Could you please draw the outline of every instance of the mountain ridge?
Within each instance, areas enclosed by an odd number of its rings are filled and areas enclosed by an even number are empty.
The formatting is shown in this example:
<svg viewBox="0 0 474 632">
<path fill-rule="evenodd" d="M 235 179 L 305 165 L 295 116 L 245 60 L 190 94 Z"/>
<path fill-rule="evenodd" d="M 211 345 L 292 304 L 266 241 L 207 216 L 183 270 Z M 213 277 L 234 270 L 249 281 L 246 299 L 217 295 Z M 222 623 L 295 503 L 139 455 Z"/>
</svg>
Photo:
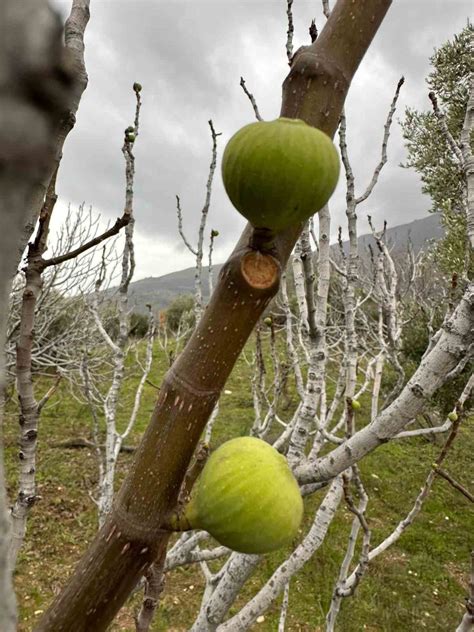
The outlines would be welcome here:
<svg viewBox="0 0 474 632">
<path fill-rule="evenodd" d="M 130 304 L 135 311 L 144 312 L 147 304 L 151 304 L 154 310 L 165 309 L 177 296 L 185 294 L 194 294 L 194 266 L 185 269 L 157 277 L 148 277 L 130 283 Z M 406 248 L 409 240 L 415 252 L 419 252 L 429 241 L 440 239 L 444 232 L 438 215 L 432 214 L 427 217 L 387 229 L 386 234 L 387 244 L 396 251 Z M 368 247 L 375 244 L 372 234 L 368 233 L 358 236 L 359 250 L 361 254 L 368 251 Z M 208 298 L 208 267 L 203 268 L 202 282 L 204 298 Z M 212 265 L 214 279 L 216 279 L 223 263 Z M 332 244 L 330 248 L 337 249 L 339 244 Z M 345 241 L 343 245 L 346 251 L 349 243 Z"/>
</svg>

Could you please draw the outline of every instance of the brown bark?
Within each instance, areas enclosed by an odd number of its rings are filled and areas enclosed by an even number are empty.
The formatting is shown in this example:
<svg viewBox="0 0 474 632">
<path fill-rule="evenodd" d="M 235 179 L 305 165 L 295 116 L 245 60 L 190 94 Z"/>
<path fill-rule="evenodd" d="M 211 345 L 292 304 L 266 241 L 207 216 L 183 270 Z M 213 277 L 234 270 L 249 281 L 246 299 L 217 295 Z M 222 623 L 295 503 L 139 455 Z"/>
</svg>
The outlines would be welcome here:
<svg viewBox="0 0 474 632">
<path fill-rule="evenodd" d="M 280 270 L 284 267 L 302 226 L 295 226 L 276 237 L 271 255 L 257 254 L 249 245 L 255 243 L 251 228 L 247 227 L 221 274 L 212 298 L 187 346 L 166 376 L 148 428 L 138 449 L 131 471 L 123 485 L 111 514 L 79 564 L 68 584 L 40 621 L 36 632 L 105 630 L 141 576 L 166 544 L 169 534 L 159 530 L 167 514 L 174 508 L 185 473 L 201 433 L 240 352 L 267 304 L 278 290 Z M 335 132 L 350 81 L 389 7 L 392 0 L 359 0 L 356 10 L 353 0 L 339 0 L 320 37 L 296 56 L 283 88 L 282 116 L 301 118 L 332 136 Z"/>
</svg>

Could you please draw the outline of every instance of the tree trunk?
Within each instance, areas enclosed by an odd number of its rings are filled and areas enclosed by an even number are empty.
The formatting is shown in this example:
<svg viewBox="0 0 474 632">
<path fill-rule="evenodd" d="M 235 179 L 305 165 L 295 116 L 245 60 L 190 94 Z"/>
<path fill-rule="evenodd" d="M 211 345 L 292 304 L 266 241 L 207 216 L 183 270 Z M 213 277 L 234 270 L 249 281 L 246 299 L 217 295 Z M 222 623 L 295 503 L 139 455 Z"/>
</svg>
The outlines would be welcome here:
<svg viewBox="0 0 474 632">
<path fill-rule="evenodd" d="M 3 350 L 5 341 L 6 309 L 13 274 L 18 262 L 18 244 L 30 210 L 35 204 L 38 212 L 41 207 L 45 191 L 54 170 L 55 147 L 52 139 L 65 112 L 70 110 L 77 86 L 73 72 L 65 56 L 65 49 L 62 45 L 62 26 L 46 0 L 3 0 L 0 6 L 0 219 L 0 400 L 3 400 L 4 376 Z M 16 628 L 15 602 L 7 558 L 10 541 L 10 522 L 7 515 L 2 458 L 0 453 L 0 629 L 9 632 Z M 43 183 L 42 198 L 38 196 L 38 183 Z"/>
</svg>

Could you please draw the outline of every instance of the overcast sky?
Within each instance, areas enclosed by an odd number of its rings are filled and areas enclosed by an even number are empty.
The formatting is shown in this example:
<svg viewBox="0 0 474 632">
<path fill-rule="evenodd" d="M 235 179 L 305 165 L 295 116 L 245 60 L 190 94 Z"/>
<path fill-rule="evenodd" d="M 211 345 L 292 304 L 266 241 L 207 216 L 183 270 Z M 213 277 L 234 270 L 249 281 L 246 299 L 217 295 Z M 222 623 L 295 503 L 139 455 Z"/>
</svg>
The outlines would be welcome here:
<svg viewBox="0 0 474 632">
<path fill-rule="evenodd" d="M 68 203 L 76 207 L 82 202 L 92 206 L 108 222 L 122 213 L 124 194 L 124 164 L 121 148 L 124 128 L 132 123 L 135 105 L 132 83 L 138 80 L 143 86 L 142 96 L 141 133 L 135 144 L 136 166 L 135 204 L 137 265 L 136 279 L 161 275 L 193 265 L 193 260 L 177 234 L 175 195 L 180 195 L 188 239 L 195 242 L 211 155 L 211 138 L 207 120 L 212 119 L 216 130 L 221 132 L 207 235 L 212 227 L 219 231 L 214 260 L 220 262 L 226 259 L 245 223 L 226 198 L 220 175 L 220 156 L 229 137 L 243 125 L 254 120 L 253 111 L 239 84 L 241 75 L 256 98 L 263 118 L 271 120 L 279 115 L 282 82 L 288 71 L 286 49 L 286 0 L 216 0 L 212 2 L 170 0 L 91 0 L 91 17 L 86 33 L 86 64 L 90 82 L 80 104 L 76 127 L 67 139 L 58 182 L 59 203 L 57 221 L 64 217 Z M 346 103 L 349 151 L 360 192 L 364 189 L 379 158 L 384 123 L 397 81 L 402 75 L 406 76 L 389 144 L 389 159 L 374 195 L 359 208 L 360 232 L 368 230 L 364 217 L 369 212 L 377 224 L 398 225 L 427 215 L 430 200 L 421 194 L 418 176 L 398 165 L 406 158 L 398 122 L 407 106 L 428 109 L 429 103 L 424 79 L 429 71 L 429 55 L 464 27 L 472 9 L 471 1 L 457 0 L 395 0 L 355 76 Z M 294 49 L 309 43 L 308 28 L 314 16 L 319 30 L 325 24 L 319 1 L 294 0 L 293 9 L 295 28 Z M 334 236 L 340 223 L 344 229 L 343 178 L 331 202 L 332 232 Z M 64 0 L 53 0 L 65 17 L 71 2 Z"/>
</svg>

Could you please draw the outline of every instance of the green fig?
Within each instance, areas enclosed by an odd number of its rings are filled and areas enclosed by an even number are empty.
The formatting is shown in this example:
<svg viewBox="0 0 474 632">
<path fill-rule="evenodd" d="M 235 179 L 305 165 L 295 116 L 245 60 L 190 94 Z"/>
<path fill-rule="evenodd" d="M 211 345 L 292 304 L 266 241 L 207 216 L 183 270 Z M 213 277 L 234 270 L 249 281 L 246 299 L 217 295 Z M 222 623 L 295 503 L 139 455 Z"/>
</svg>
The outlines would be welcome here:
<svg viewBox="0 0 474 632">
<path fill-rule="evenodd" d="M 142 89 L 142 85 L 140 83 L 136 82 L 133 85 L 133 90 L 137 92 L 140 92 Z"/>
<path fill-rule="evenodd" d="M 225 149 L 222 161 L 222 177 L 227 194 L 235 207 L 255 228 L 267 228 L 275 233 L 289 226 L 303 222 L 326 204 L 337 185 L 339 173 L 339 158 L 335 147 L 329 136 L 301 120 L 281 117 L 273 121 L 261 121 L 247 125 L 232 136 Z"/>
<path fill-rule="evenodd" d="M 219 231 L 212 229 L 211 232 L 211 236 L 214 238 L 218 236 L 219 236 Z"/>
<path fill-rule="evenodd" d="M 266 317 L 263 322 L 264 322 L 264 324 L 270 327 L 272 325 L 272 321 L 273 322 L 271 317 Z"/>
<path fill-rule="evenodd" d="M 458 420 L 458 415 L 456 411 L 453 411 L 449 413 L 447 417 L 452 422 L 454 422 Z"/>
<path fill-rule="evenodd" d="M 190 500 L 184 511 L 185 519 L 192 529 L 205 529 L 219 542 L 235 551 L 262 554 L 288 545 L 297 534 L 303 515 L 303 503 L 298 484 L 291 471 L 284 456 L 263 440 L 251 437 L 240 437 L 222 444 L 210 457 L 192 491 Z"/>
<path fill-rule="evenodd" d="M 361 409 L 361 405 L 359 401 L 355 399 L 354 398 L 351 402 L 351 406 L 353 410 L 359 410 Z"/>
</svg>

